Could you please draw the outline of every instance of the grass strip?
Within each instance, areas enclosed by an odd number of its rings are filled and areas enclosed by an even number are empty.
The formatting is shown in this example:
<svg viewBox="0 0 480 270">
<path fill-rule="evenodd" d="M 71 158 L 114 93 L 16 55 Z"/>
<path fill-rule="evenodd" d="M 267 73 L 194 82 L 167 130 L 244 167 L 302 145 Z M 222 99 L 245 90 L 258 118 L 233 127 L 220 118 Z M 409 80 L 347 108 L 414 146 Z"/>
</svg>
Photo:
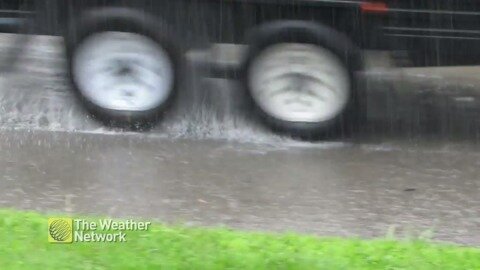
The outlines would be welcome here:
<svg viewBox="0 0 480 270">
<path fill-rule="evenodd" d="M 257 269 L 375 269 L 480 269 L 480 249 L 430 243 L 422 241 L 401 241 L 384 239 L 368 240 L 341 238 L 323 238 L 294 234 L 285 234 L 246 232 L 220 228 L 196 228 L 153 224 L 148 231 L 128 232 L 128 239 L 126 243 L 91 243 L 53 244 L 47 242 L 47 215 L 11 210 L 0 210 L 0 269 Z"/>
</svg>

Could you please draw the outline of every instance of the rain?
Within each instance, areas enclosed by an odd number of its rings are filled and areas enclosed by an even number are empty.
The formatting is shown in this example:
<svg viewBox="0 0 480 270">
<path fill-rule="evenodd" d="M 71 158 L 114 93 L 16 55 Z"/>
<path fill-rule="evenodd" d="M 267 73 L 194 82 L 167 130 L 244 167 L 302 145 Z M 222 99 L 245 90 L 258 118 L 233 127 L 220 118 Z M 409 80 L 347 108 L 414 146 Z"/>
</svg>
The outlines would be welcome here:
<svg viewBox="0 0 480 270">
<path fill-rule="evenodd" d="M 194 226 L 225 226 L 244 230 L 281 232 L 288 231 L 325 236 L 373 238 L 385 236 L 393 228 L 399 237 L 423 237 L 427 231 L 432 240 L 472 246 L 480 244 L 480 66 L 480 2 L 459 0 L 381 1 L 237 1 L 141 0 L 137 1 L 55 0 L 19 1 L 1 0 L 0 5 L 0 166 L 0 208 L 108 216 L 122 218 L 145 218 L 168 223 L 183 223 Z"/>
</svg>

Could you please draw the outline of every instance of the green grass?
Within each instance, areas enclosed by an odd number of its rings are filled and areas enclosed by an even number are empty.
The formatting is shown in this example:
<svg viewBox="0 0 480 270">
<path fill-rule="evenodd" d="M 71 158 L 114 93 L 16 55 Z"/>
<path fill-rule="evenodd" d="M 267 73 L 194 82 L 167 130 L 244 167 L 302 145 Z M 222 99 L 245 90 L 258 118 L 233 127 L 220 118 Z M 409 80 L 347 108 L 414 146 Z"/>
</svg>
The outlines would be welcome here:
<svg viewBox="0 0 480 270">
<path fill-rule="evenodd" d="M 47 216 L 9 210 L 0 210 L 0 269 L 256 269 L 416 269 L 480 269 L 480 249 L 435 244 L 417 241 L 372 240 L 320 238 L 293 234 L 254 233 L 237 231 L 221 228 L 190 228 L 179 226 L 168 226 L 156 224 L 147 232 L 128 233 L 128 243 L 95 243 L 51 244 L 47 242 Z"/>
</svg>

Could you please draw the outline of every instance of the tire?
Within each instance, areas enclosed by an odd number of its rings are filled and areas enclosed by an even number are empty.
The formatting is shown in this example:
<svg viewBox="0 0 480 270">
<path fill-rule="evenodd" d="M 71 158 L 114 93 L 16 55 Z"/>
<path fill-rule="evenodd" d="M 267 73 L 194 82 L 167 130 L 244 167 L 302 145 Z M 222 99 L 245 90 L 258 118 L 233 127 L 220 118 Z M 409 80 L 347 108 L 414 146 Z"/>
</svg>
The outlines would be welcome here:
<svg viewBox="0 0 480 270">
<path fill-rule="evenodd" d="M 66 44 L 69 74 L 71 83 L 75 92 L 88 111 L 97 119 L 108 125 L 134 129 L 150 127 L 155 123 L 170 106 L 176 97 L 179 78 L 181 74 L 181 60 L 177 44 L 167 25 L 141 12 L 125 8 L 103 8 L 85 12 L 78 18 L 71 21 L 66 36 Z"/>
<path fill-rule="evenodd" d="M 311 23 L 299 21 L 281 21 L 262 26 L 252 34 L 249 43 L 249 48 L 242 66 L 241 78 L 249 103 L 253 106 L 253 110 L 260 119 L 275 131 L 289 135 L 300 139 L 313 140 L 336 136 L 345 135 L 353 130 L 354 125 L 358 120 L 360 94 L 355 84 L 354 72 L 362 68 L 360 53 L 345 36 L 327 27 Z M 332 73 L 328 75 L 323 70 L 328 70 Z"/>
</svg>

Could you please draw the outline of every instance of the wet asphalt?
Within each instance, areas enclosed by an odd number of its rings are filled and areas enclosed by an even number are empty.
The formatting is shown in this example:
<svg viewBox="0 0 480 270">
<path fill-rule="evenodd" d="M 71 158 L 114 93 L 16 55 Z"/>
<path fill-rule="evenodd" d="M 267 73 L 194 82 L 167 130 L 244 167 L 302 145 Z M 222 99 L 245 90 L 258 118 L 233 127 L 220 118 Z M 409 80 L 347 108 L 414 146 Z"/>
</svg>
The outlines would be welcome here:
<svg viewBox="0 0 480 270">
<path fill-rule="evenodd" d="M 480 86 L 479 67 L 427 69 L 397 69 L 373 68 L 358 78 L 367 88 L 367 119 L 358 132 L 345 138 L 321 142 L 300 142 L 271 133 L 242 109 L 240 87 L 232 80 L 204 78 L 200 72 L 193 72 L 177 105 L 161 124 L 146 133 L 125 132 L 109 129 L 89 118 L 72 96 L 62 68 L 64 63 L 58 40 L 42 37 L 25 54 L 23 60 L 15 72 L 0 77 L 0 169 L 0 207 L 34 210 L 49 213 L 73 213 L 145 218 L 167 222 L 206 226 L 226 226 L 248 230 L 275 231 L 291 231 L 331 236 L 382 237 L 390 233 L 398 237 L 426 238 L 469 245 L 480 245 Z M 8 46 L 8 40 L 2 37 L 0 49 Z"/>
</svg>

